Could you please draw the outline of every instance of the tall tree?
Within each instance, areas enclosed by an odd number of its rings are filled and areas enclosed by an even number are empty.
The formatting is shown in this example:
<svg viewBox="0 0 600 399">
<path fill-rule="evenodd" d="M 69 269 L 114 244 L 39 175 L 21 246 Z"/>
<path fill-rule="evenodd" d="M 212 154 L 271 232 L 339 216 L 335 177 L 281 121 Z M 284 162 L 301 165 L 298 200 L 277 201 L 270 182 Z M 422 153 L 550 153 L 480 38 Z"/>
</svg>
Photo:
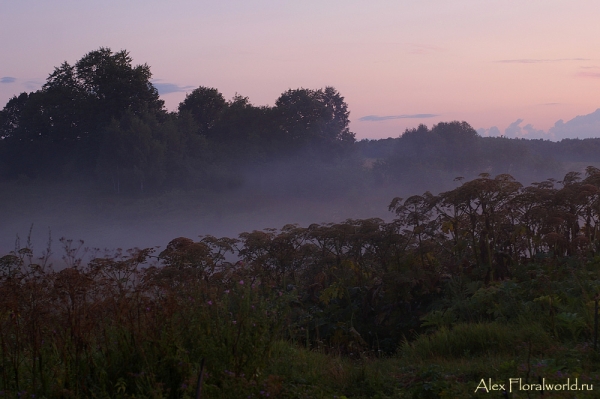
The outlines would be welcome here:
<svg viewBox="0 0 600 399">
<path fill-rule="evenodd" d="M 199 127 L 200 134 L 209 135 L 212 129 L 215 125 L 221 114 L 226 107 L 227 103 L 222 94 L 216 89 L 201 86 L 185 96 L 187 97 L 179 105 L 178 110 L 180 114 L 184 112 L 190 112 Z"/>
<path fill-rule="evenodd" d="M 164 103 L 159 97 L 158 92 L 150 81 L 151 75 L 150 68 L 147 64 L 132 66 L 132 59 L 127 51 L 123 50 L 114 53 L 108 48 L 101 48 L 87 54 L 72 66 L 65 62 L 50 75 L 42 90 L 49 93 L 57 92 L 67 96 L 68 100 L 74 100 L 78 95 L 83 101 L 72 106 L 86 113 L 86 123 L 93 123 L 93 126 L 84 126 L 84 128 L 99 128 L 107 126 L 113 118 L 118 120 L 126 111 L 138 116 L 145 112 L 156 113 L 163 112 Z M 65 109 L 64 116 L 69 110 Z"/>
<path fill-rule="evenodd" d="M 277 99 L 275 106 L 280 122 L 280 129 L 291 146 L 300 147 L 308 145 L 318 146 L 335 147 L 345 144 L 353 144 L 355 140 L 354 134 L 349 131 L 349 112 L 343 97 L 331 86 L 324 89 L 315 90 L 303 89 L 289 90 L 285 92 Z"/>
<path fill-rule="evenodd" d="M 128 52 L 124 50 L 114 53 L 108 48 L 101 48 L 87 54 L 73 65 L 65 62 L 51 73 L 41 90 L 11 99 L 3 111 L 0 123 L 0 137 L 4 138 L 2 145 L 5 151 L 12 153 L 11 164 L 6 168 L 12 176 L 22 173 L 35 175 L 49 171 L 81 170 L 90 171 L 94 169 L 97 152 L 101 139 L 100 135 L 113 119 L 119 119 L 127 112 L 137 115 L 145 113 L 164 115 L 163 102 L 150 81 L 151 75 L 149 66 L 145 64 L 134 66 Z M 33 163 L 24 160 L 33 156 L 37 160 Z"/>
</svg>

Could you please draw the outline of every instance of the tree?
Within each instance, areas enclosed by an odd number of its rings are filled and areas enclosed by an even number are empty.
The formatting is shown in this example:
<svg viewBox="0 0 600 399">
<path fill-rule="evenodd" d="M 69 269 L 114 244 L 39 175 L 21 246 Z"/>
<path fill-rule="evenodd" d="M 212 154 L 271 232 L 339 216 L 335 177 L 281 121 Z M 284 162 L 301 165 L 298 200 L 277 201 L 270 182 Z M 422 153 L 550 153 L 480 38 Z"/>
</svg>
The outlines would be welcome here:
<svg viewBox="0 0 600 399">
<path fill-rule="evenodd" d="M 204 169 L 206 169 L 206 151 L 204 138 L 196 134 L 190 117 L 177 118 L 172 114 L 162 121 L 157 120 L 156 116 L 149 114 L 137 116 L 127 112 L 119 121 L 114 120 L 103 132 L 103 141 L 100 146 L 95 174 L 106 187 L 111 187 L 115 193 L 150 192 L 172 187 L 173 185 L 186 186 L 193 185 L 203 178 Z"/>
<path fill-rule="evenodd" d="M 150 68 L 146 64 L 134 66 L 128 52 L 124 50 L 114 53 L 108 48 L 101 48 L 87 54 L 73 65 L 65 62 L 51 73 L 41 90 L 28 95 L 24 93 L 10 100 L 2 112 L 0 136 L 4 138 L 3 143 L 4 150 L 15 155 L 9 169 L 13 175 L 24 173 L 33 176 L 50 171 L 80 170 L 89 171 L 94 169 L 101 133 L 113 119 L 118 120 L 127 112 L 137 116 L 147 113 L 164 116 L 163 102 L 150 81 L 151 75 Z M 34 163 L 24 160 L 27 158 L 36 158 Z"/>
<path fill-rule="evenodd" d="M 324 89 L 315 90 L 303 89 L 289 90 L 285 92 L 276 100 L 275 107 L 280 123 L 281 132 L 291 146 L 300 147 L 308 145 L 331 147 L 338 147 L 345 144 L 351 144 L 355 142 L 354 133 L 349 132 L 349 112 L 342 96 L 331 86 Z"/>
<path fill-rule="evenodd" d="M 108 48 L 101 48 L 87 54 L 76 63 L 74 67 L 65 62 L 50 75 L 43 89 L 46 93 L 60 92 L 68 94 L 70 99 L 77 95 L 81 96 L 85 102 L 81 104 L 74 104 L 75 107 L 83 108 L 88 115 L 89 122 L 99 123 L 103 127 L 107 126 L 113 118 L 118 119 L 128 112 L 138 116 L 146 112 L 159 114 L 163 113 L 164 102 L 159 98 L 158 92 L 150 81 L 151 75 L 150 68 L 147 64 L 132 66 L 132 59 L 127 51 L 123 50 L 114 53 Z"/>
<path fill-rule="evenodd" d="M 261 162 L 276 157 L 281 147 L 276 132 L 273 115 L 273 108 L 265 106 L 255 106 L 250 103 L 248 97 L 237 95 L 227 102 L 215 129 L 216 133 L 212 135 L 219 144 L 222 153 L 226 157 L 230 157 L 234 164 L 243 164 L 247 162 Z"/>
<path fill-rule="evenodd" d="M 480 170 L 481 164 L 479 144 L 480 135 L 466 122 L 451 121 L 453 122 L 441 122 L 433 126 L 431 130 L 432 135 L 437 136 L 436 141 L 438 145 L 437 153 L 441 159 L 444 168 L 462 173 L 473 172 Z"/>
<path fill-rule="evenodd" d="M 189 112 L 193 117 L 199 126 L 199 134 L 209 135 L 211 130 L 214 127 L 222 112 L 226 108 L 227 103 L 222 94 L 216 89 L 201 86 L 185 96 L 185 100 L 179 104 L 178 110 L 180 114 L 184 112 Z"/>
<path fill-rule="evenodd" d="M 98 159 L 97 172 L 99 176 L 110 180 L 116 193 L 133 189 L 143 192 L 147 186 L 158 188 L 165 178 L 164 166 L 165 160 L 164 154 L 165 150 L 164 145 L 156 138 L 156 122 L 152 120 L 143 120 L 133 115 L 128 115 L 119 122 L 115 121 L 107 128 L 105 133 L 106 139 L 101 147 Z"/>
<path fill-rule="evenodd" d="M 24 92 L 18 96 L 14 96 L 9 100 L 4 109 L 0 111 L 0 139 L 6 139 L 11 137 L 19 126 L 20 120 L 26 106 L 29 97 L 28 93 Z"/>
</svg>

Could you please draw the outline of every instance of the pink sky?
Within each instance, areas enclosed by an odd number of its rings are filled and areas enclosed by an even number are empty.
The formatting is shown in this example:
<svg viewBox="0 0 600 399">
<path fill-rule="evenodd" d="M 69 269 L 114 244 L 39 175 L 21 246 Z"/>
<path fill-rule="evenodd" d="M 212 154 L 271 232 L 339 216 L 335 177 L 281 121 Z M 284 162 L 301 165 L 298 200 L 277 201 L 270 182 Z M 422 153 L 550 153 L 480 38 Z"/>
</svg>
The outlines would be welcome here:
<svg viewBox="0 0 600 399">
<path fill-rule="evenodd" d="M 0 50 L 0 103 L 5 104 L 12 95 L 38 89 L 55 67 L 66 61 L 72 64 L 86 53 L 102 46 L 128 50 L 136 63 L 150 64 L 158 88 L 176 90 L 162 96 L 170 110 L 174 110 L 187 93 L 200 85 L 218 88 L 229 99 L 236 93 L 249 97 L 255 105 L 272 105 L 280 94 L 290 88 L 335 86 L 345 98 L 351 112 L 352 128 L 358 139 L 396 137 L 406 129 L 424 123 L 430 126 L 440 121 L 465 120 L 475 128 L 497 127 L 502 131 L 519 119 L 537 129 L 546 131 L 560 119 L 567 121 L 578 115 L 590 114 L 600 107 L 600 1 L 568 1 L 545 0 L 517 1 L 496 0 L 310 1 L 284 2 L 279 0 L 210 2 L 206 1 L 116 1 L 88 2 L 60 0 L 32 1 L 4 2 L 0 5 Z M 359 121 L 364 116 L 394 117 L 383 120 Z"/>
</svg>

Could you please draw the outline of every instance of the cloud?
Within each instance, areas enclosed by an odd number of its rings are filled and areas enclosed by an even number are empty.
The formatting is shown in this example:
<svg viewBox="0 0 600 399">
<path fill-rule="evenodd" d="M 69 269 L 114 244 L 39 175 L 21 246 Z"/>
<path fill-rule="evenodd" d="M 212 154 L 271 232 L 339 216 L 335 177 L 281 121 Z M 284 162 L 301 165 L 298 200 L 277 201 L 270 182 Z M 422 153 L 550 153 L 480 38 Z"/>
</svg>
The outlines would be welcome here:
<svg viewBox="0 0 600 399">
<path fill-rule="evenodd" d="M 528 125 L 524 126 L 522 130 L 524 131 L 524 137 L 528 139 L 550 139 L 550 137 L 548 133 L 543 130 L 539 130 L 534 128 L 532 124 L 526 124 Z"/>
<path fill-rule="evenodd" d="M 370 115 L 359 118 L 359 121 L 368 122 L 376 121 L 380 121 L 394 119 L 415 119 L 430 118 L 435 117 L 440 115 L 436 114 L 404 114 L 402 115 L 380 116 L 374 115 Z"/>
<path fill-rule="evenodd" d="M 523 136 L 522 128 L 519 126 L 524 120 L 520 118 L 514 122 L 509 125 L 505 130 L 504 136 L 508 138 L 515 138 L 519 137 L 519 138 Z"/>
<path fill-rule="evenodd" d="M 521 125 L 524 120 L 520 118 L 509 125 L 504 132 L 504 136 L 508 138 L 543 139 L 548 140 L 559 141 L 565 139 L 571 139 L 600 138 L 600 108 L 592 113 L 586 115 L 578 116 L 566 122 L 562 120 L 557 121 L 554 126 L 547 131 L 541 130 L 534 128 L 532 124 Z M 487 129 L 477 129 L 478 133 L 482 136 L 492 137 L 498 129 L 494 127 Z"/>
<path fill-rule="evenodd" d="M 153 82 L 154 87 L 156 88 L 161 95 L 166 94 L 177 92 L 184 92 L 189 91 L 195 88 L 194 86 L 180 86 L 176 84 L 170 83 L 163 83 Z"/>
<path fill-rule="evenodd" d="M 524 120 L 520 118 L 514 122 L 509 125 L 505 130 L 504 136 L 508 138 L 514 138 L 537 139 L 551 139 L 552 135 L 543 130 L 539 130 L 534 128 L 532 124 L 528 124 L 522 127 L 520 125 Z"/>
<path fill-rule="evenodd" d="M 6 76 L 8 77 L 4 77 L 0 78 L 0 83 L 4 83 L 4 84 L 8 83 L 12 83 L 16 81 L 16 78 Z"/>
<path fill-rule="evenodd" d="M 487 129 L 483 128 L 477 129 L 478 134 L 483 137 L 497 137 L 501 136 L 501 132 L 498 127 L 494 126 Z"/>
<path fill-rule="evenodd" d="M 600 78 L 600 72 L 580 72 L 576 74 L 577 77 L 590 78 Z"/>
<path fill-rule="evenodd" d="M 557 140 L 561 140 L 567 138 L 579 138 L 579 139 L 600 137 L 600 108 L 594 112 L 586 115 L 576 117 L 566 122 L 561 119 L 555 123 L 554 127 L 550 128 L 548 132 L 551 135 Z"/>
<path fill-rule="evenodd" d="M 581 58 L 562 58 L 560 59 L 512 59 L 498 60 L 494 62 L 499 63 L 520 63 L 524 64 L 543 63 L 563 62 L 566 61 L 588 61 L 591 59 Z"/>
</svg>

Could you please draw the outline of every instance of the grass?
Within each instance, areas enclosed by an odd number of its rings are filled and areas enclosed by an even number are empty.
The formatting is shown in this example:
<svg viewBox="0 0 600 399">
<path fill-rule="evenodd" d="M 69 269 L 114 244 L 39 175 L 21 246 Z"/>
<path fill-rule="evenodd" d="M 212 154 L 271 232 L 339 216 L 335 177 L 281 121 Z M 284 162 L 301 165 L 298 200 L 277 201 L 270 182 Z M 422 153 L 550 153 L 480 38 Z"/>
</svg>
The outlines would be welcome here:
<svg viewBox="0 0 600 399">
<path fill-rule="evenodd" d="M 367 348 L 353 351 L 352 355 L 326 343 L 305 347 L 306 342 L 293 340 L 290 304 L 298 302 L 294 292 L 283 292 L 256 277 L 255 271 L 241 264 L 235 267 L 225 263 L 211 272 L 211 253 L 200 262 L 184 263 L 191 259 L 171 254 L 171 263 L 161 267 L 142 267 L 152 250 L 135 250 L 97 259 L 85 265 L 68 256 L 64 257 L 68 266 L 57 272 L 43 264 L 35 264 L 31 251 L 24 247 L 16 253 L 1 258 L 0 295 L 0 397 L 59 398 L 73 397 L 118 398 L 193 398 L 202 359 L 207 363 L 202 397 L 227 399 L 248 398 L 458 398 L 481 397 L 484 393 L 475 391 L 480 382 L 489 379 L 505 383 L 512 377 L 530 383 L 545 378 L 552 383 L 564 383 L 568 378 L 600 387 L 598 368 L 600 357 L 591 347 L 589 339 L 562 333 L 560 340 L 552 328 L 532 320 L 461 323 L 442 327 L 430 333 L 418 335 L 400 345 L 396 355 L 380 356 Z M 573 392 L 552 392 L 552 398 L 572 397 Z M 577 398 L 596 397 L 591 392 L 577 392 Z M 513 392 L 511 398 L 528 397 L 526 392 Z M 202 257 L 201 244 L 194 245 Z"/>
<path fill-rule="evenodd" d="M 553 347 L 553 339 L 538 323 L 510 325 L 493 322 L 491 323 L 481 323 L 459 324 L 451 328 L 443 327 L 431 335 L 423 335 L 411 342 L 405 341 L 400 350 L 404 357 L 415 360 L 440 357 L 449 358 L 473 357 L 485 355 L 506 354 L 514 356 L 527 351 L 539 352 Z"/>
</svg>

